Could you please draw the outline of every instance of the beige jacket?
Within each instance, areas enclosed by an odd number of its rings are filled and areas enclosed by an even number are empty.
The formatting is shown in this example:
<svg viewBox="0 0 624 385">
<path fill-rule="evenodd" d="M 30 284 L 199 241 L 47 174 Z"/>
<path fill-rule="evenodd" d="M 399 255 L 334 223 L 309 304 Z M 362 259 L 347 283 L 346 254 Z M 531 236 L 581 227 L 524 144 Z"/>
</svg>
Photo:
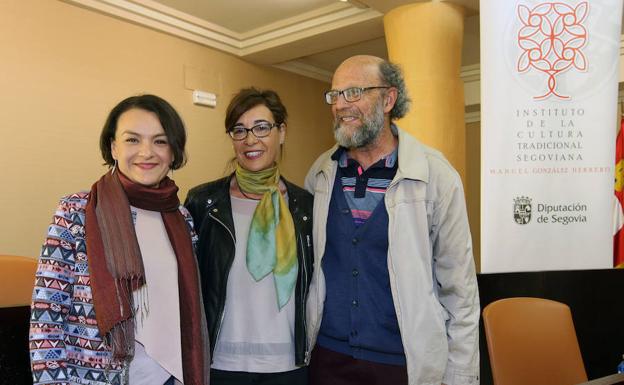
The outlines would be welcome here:
<svg viewBox="0 0 624 385">
<path fill-rule="evenodd" d="M 439 385 L 443 382 L 448 385 L 479 384 L 479 344 L 478 339 L 480 310 L 471 239 L 462 186 L 459 175 L 439 152 L 420 143 L 409 134 L 399 129 L 398 170 L 385 195 L 384 200 L 389 218 L 389 234 L 388 267 L 392 294 L 407 362 L 409 385 Z M 338 164 L 331 160 L 331 154 L 336 150 L 336 146 L 317 158 L 307 176 L 305 186 L 314 196 L 313 236 L 315 253 L 314 272 L 310 287 L 307 306 L 308 337 L 311 350 L 315 344 L 321 321 L 325 296 L 325 283 L 321 263 L 324 254 L 329 203 Z"/>
</svg>

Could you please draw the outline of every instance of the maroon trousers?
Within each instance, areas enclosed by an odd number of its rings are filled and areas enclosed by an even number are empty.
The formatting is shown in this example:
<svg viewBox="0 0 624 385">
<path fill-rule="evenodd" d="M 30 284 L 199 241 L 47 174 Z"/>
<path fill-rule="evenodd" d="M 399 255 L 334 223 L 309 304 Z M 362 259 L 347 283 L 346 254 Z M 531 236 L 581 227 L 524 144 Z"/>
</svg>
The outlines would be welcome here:
<svg viewBox="0 0 624 385">
<path fill-rule="evenodd" d="M 405 366 L 401 366 L 378 363 L 362 360 L 355 359 L 350 356 L 335 352 L 317 345 L 312 352 L 309 371 L 310 385 L 408 385 L 408 381 L 407 370 Z"/>
</svg>

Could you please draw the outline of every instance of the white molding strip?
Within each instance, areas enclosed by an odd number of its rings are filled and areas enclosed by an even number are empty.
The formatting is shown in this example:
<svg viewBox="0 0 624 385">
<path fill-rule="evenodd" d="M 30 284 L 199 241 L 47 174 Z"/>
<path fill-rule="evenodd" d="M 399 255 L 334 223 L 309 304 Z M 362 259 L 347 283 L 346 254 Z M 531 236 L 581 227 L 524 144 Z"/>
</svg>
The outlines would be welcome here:
<svg viewBox="0 0 624 385">
<path fill-rule="evenodd" d="M 69 3 L 110 15 L 142 25 L 211 47 L 241 57 L 322 33 L 373 19 L 380 18 L 384 15 L 371 9 L 361 9 L 342 2 L 333 4 L 289 18 L 243 33 L 236 32 L 150 0 L 61 0 Z"/>
<path fill-rule="evenodd" d="M 317 20 L 320 22 L 330 20 L 336 20 L 353 15 L 361 14 L 362 12 L 343 2 L 336 2 L 336 3 L 309 11 L 295 16 L 277 21 L 261 27 L 256 28 L 240 34 L 240 38 L 244 40 L 276 31 Z M 384 16 L 383 15 L 377 12 L 378 16 Z"/>
<path fill-rule="evenodd" d="M 379 19 L 384 15 L 376 11 L 369 9 L 350 8 L 335 12 L 329 13 L 323 16 L 310 19 L 285 27 L 258 35 L 251 35 L 240 42 L 242 46 L 241 56 L 249 55 L 260 51 L 290 43 L 323 33 L 357 24 L 371 20 Z M 333 7 L 331 5 L 325 8 Z"/>
<path fill-rule="evenodd" d="M 474 65 L 469 65 L 461 67 L 460 72 L 460 77 L 464 82 L 479 81 L 480 79 L 480 65 L 478 64 L 472 64 Z"/>
<path fill-rule="evenodd" d="M 465 123 L 469 123 L 480 122 L 481 120 L 481 116 L 480 111 L 476 111 L 472 112 L 467 112 L 464 114 L 465 118 L 464 117 Z"/>
<path fill-rule="evenodd" d="M 232 54 L 238 55 L 240 48 L 240 41 L 235 33 L 217 25 L 193 18 L 188 15 L 163 6 L 150 8 L 145 5 L 125 0 L 63 0 L 63 1 L 106 14 L 160 31 Z"/>
<path fill-rule="evenodd" d="M 167 15 L 176 19 L 182 20 L 201 27 L 210 30 L 237 40 L 240 40 L 240 35 L 235 32 L 216 24 L 189 14 L 164 5 L 154 0 L 114 0 L 123 4 L 129 2 L 134 3 L 146 8 L 151 9 L 164 15 Z M 98 1 L 112 1 L 110 0 L 95 0 Z"/>
<path fill-rule="evenodd" d="M 471 65 L 465 66 L 460 69 L 460 77 L 464 83 L 464 102 L 466 106 L 472 105 L 476 105 L 480 104 L 480 65 L 478 64 Z"/>
<path fill-rule="evenodd" d="M 304 76 L 316 79 L 324 82 L 329 84 L 333 75 L 334 74 L 330 71 L 325 70 L 318 67 L 295 60 L 273 65 L 273 67 L 298 74 Z"/>
</svg>

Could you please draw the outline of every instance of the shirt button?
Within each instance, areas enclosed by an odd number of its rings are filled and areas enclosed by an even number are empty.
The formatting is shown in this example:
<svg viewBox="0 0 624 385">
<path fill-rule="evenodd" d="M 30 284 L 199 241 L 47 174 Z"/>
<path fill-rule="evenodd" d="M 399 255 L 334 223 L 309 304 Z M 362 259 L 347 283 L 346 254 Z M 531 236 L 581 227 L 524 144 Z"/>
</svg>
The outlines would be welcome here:
<svg viewBox="0 0 624 385">
<path fill-rule="evenodd" d="M 352 240 L 352 244 L 355 245 L 358 243 L 358 239 L 357 238 L 353 238 Z"/>
<path fill-rule="evenodd" d="M 356 337 L 358 334 L 357 330 L 352 330 L 354 331 L 350 331 L 352 332 L 350 333 L 352 337 Z"/>
<path fill-rule="evenodd" d="M 358 301 L 354 299 L 353 301 L 352 299 L 352 305 L 353 307 L 357 307 L 359 304 L 359 302 Z"/>
<path fill-rule="evenodd" d="M 342 209 L 342 213 L 344 214 L 348 214 L 350 213 L 350 209 Z"/>
<path fill-rule="evenodd" d="M 352 275 L 353 277 L 357 277 L 359 275 L 359 271 L 357 269 L 353 269 L 352 271 Z"/>
</svg>

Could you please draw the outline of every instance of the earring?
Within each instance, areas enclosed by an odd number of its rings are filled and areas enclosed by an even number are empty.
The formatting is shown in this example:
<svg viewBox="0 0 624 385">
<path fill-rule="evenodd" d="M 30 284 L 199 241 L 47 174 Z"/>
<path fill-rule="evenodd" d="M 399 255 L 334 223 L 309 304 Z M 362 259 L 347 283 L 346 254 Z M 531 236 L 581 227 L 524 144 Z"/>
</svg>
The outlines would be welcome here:
<svg viewBox="0 0 624 385">
<path fill-rule="evenodd" d="M 114 159 L 114 164 L 111 170 L 111 175 L 113 175 L 117 167 L 117 159 Z"/>
</svg>

